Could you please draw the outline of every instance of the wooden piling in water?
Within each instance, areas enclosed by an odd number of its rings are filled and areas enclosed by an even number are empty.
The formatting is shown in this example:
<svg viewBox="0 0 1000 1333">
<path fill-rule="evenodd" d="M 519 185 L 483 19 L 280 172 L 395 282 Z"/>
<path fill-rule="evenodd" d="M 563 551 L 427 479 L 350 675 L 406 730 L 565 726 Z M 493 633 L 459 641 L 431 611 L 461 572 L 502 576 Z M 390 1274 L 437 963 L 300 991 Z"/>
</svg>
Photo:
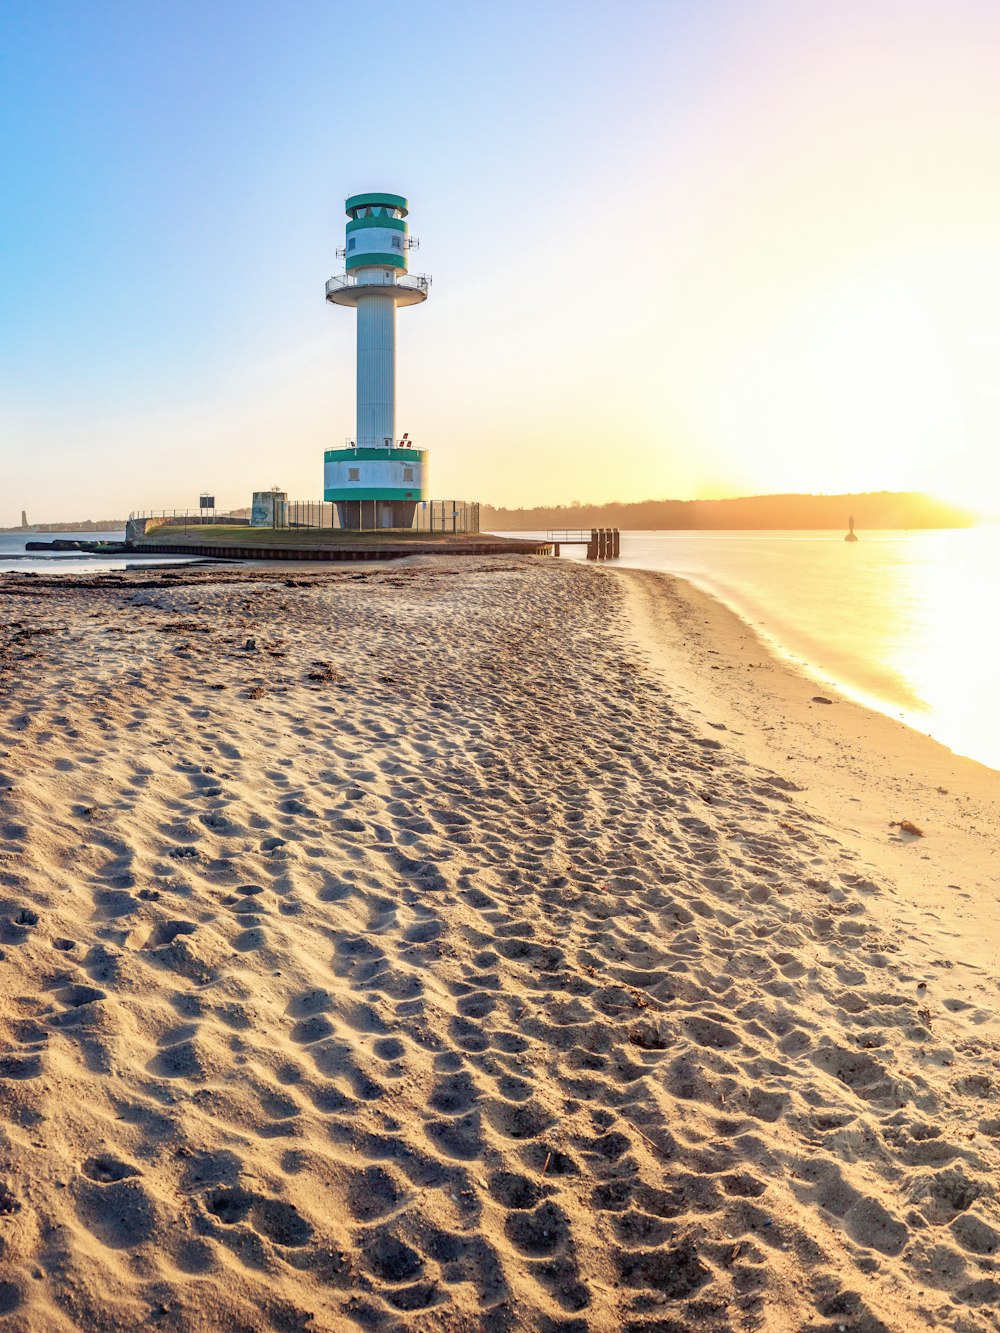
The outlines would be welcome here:
<svg viewBox="0 0 1000 1333">
<path fill-rule="evenodd" d="M 556 556 L 560 555 L 562 545 L 584 545 L 587 560 L 603 560 L 616 558 L 620 553 L 620 531 L 616 528 L 591 528 L 588 539 L 585 529 L 572 532 L 549 532 L 550 551 Z"/>
</svg>

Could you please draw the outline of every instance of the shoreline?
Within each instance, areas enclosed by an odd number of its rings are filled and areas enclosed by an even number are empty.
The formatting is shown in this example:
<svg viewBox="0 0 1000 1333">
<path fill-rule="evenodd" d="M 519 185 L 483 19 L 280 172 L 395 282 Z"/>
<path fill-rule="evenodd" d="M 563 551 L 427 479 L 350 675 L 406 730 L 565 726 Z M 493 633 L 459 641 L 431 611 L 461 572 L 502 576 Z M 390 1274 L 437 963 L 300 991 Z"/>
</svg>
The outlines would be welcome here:
<svg viewBox="0 0 1000 1333">
<path fill-rule="evenodd" d="M 908 926 L 929 938 L 938 933 L 946 916 L 953 955 L 960 968 L 969 960 L 1000 977 L 1000 887 L 992 857 L 1000 834 L 1000 773 L 973 759 L 958 755 L 936 740 L 828 685 L 819 686 L 807 670 L 796 667 L 721 599 L 681 576 L 632 569 L 617 571 L 627 585 L 639 635 L 666 679 L 681 687 L 712 735 L 732 733 L 752 760 L 791 778 L 802 790 L 801 801 L 895 885 L 892 911 L 905 911 Z M 912 838 L 891 825 L 909 819 L 926 835 Z M 668 619 L 654 614 L 656 596 L 672 611 Z M 831 703 L 813 703 L 817 694 Z M 749 676 L 751 689 L 740 688 Z"/>
<path fill-rule="evenodd" d="M 666 576 L 547 560 L 428 557 L 371 569 L 214 568 L 0 583 L 0 1321 L 21 1333 L 156 1327 L 175 1333 L 418 1329 L 426 1333 L 792 1333 L 907 1333 L 928 1328 L 998 1333 L 1000 1247 L 997 977 L 965 949 L 964 917 L 934 921 L 915 884 L 939 885 L 946 839 L 937 822 L 872 869 L 896 770 L 864 778 L 873 808 L 849 824 L 848 764 L 876 749 L 864 710 L 808 704 L 802 679 L 778 671 L 732 613 Z M 782 760 L 766 727 L 781 726 Z"/>
<path fill-rule="evenodd" d="M 866 645 L 850 635 L 846 646 L 825 632 L 826 618 L 820 623 L 806 615 L 801 624 L 792 604 L 775 595 L 758 568 L 746 583 L 738 566 L 713 554 L 703 559 L 697 555 L 698 539 L 706 539 L 710 547 L 735 541 L 764 539 L 765 548 L 787 540 L 798 555 L 808 558 L 809 542 L 817 542 L 819 551 L 844 550 L 842 535 L 821 530 L 717 532 L 698 530 L 689 533 L 625 531 L 620 568 L 640 568 L 675 574 L 721 602 L 749 624 L 774 654 L 824 688 L 830 687 L 863 705 L 932 737 L 957 753 L 1000 771 L 1000 737 L 992 734 L 989 726 L 979 727 L 956 702 L 955 694 L 941 695 L 938 680 L 927 679 L 927 644 L 917 645 L 925 663 L 916 672 L 925 679 L 911 681 L 898 651 L 883 643 L 876 663 L 866 660 Z M 969 645 L 970 674 L 985 711 L 990 693 L 984 671 L 976 671 L 975 663 L 990 659 L 989 644 Z M 921 538 L 921 534 L 874 530 L 865 534 L 864 552 L 877 551 L 883 539 Z M 963 536 L 960 530 L 924 531 L 923 538 L 947 539 Z M 995 525 L 983 525 L 965 532 L 963 537 L 986 537 Z M 955 680 L 962 677 L 961 663 L 953 654 L 947 663 Z M 851 610 L 839 603 L 830 623 Z M 872 614 L 868 599 L 863 597 L 864 615 Z M 970 618 L 978 615 L 977 607 L 970 607 Z"/>
<path fill-rule="evenodd" d="M 901 699 L 894 699 L 888 694 L 880 694 L 875 684 L 849 680 L 838 674 L 835 669 L 823 666 L 814 657 L 822 656 L 822 650 L 810 657 L 810 647 L 800 645 L 792 648 L 783 642 L 779 633 L 766 627 L 754 617 L 767 614 L 763 607 L 753 608 L 742 605 L 738 596 L 720 587 L 713 586 L 711 579 L 696 574 L 675 574 L 671 571 L 651 570 L 647 572 L 665 573 L 686 583 L 712 601 L 721 604 L 743 624 L 749 627 L 768 655 L 794 674 L 805 678 L 823 690 L 834 690 L 841 698 L 849 700 L 867 711 L 879 714 L 934 742 L 958 757 L 1000 773 L 999 767 L 952 747 L 943 735 L 926 730 L 933 722 L 932 715 Z"/>
</svg>

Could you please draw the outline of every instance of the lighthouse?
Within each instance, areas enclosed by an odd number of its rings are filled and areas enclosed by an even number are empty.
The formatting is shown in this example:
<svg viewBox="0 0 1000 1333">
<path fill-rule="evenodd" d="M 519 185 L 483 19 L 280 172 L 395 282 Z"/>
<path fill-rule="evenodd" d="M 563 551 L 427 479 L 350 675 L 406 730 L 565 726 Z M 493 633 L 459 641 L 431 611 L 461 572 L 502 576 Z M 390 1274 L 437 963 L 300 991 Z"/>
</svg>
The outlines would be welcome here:
<svg viewBox="0 0 1000 1333">
<path fill-rule="evenodd" d="M 407 273 L 411 243 L 407 226 L 408 200 L 396 194 L 374 192 L 350 196 L 345 203 L 347 217 L 344 273 L 326 282 L 326 299 L 333 304 L 357 309 L 356 432 L 346 446 L 326 451 L 324 461 L 324 500 L 336 503 L 342 528 L 411 528 L 416 504 L 426 496 L 426 450 L 413 447 L 407 433 L 399 440 L 396 425 L 396 308 L 421 304 L 427 297 L 431 278 Z"/>
</svg>

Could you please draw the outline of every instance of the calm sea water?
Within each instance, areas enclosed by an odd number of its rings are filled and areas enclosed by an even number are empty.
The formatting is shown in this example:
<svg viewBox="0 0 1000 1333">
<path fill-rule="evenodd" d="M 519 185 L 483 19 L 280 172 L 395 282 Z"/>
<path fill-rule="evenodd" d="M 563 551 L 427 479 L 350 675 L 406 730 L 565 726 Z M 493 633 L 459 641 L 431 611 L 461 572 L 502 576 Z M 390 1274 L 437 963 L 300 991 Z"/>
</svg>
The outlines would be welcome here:
<svg viewBox="0 0 1000 1333">
<path fill-rule="evenodd" d="M 84 555 L 77 553 L 45 553 L 25 552 L 26 541 L 77 540 L 100 540 L 118 541 L 124 539 L 124 530 L 103 532 L 0 533 L 0 572 L 33 572 L 46 574 L 121 570 L 131 566 L 127 560 Z M 132 561 L 131 565 L 142 565 L 184 562 L 184 557 L 155 559 L 145 558 L 140 562 Z"/>
<path fill-rule="evenodd" d="M 959 752 L 1000 770 L 1000 615 L 997 592 L 1000 569 L 1000 526 L 916 532 L 861 532 L 858 543 L 846 543 L 841 532 L 622 533 L 621 565 L 677 573 L 719 598 L 751 624 L 774 649 L 819 680 L 932 736 Z"/>
</svg>

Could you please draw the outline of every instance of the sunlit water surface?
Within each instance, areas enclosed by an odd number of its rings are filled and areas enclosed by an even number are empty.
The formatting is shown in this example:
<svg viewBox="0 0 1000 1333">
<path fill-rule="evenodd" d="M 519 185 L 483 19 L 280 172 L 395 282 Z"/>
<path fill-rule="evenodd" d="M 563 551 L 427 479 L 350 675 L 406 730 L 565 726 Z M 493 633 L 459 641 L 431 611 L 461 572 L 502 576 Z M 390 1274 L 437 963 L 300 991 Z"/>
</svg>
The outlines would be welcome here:
<svg viewBox="0 0 1000 1333">
<path fill-rule="evenodd" d="M 863 532 L 854 544 L 831 532 L 622 533 L 620 564 L 678 574 L 718 597 L 745 619 L 782 655 L 863 703 L 902 720 L 962 753 L 1000 770 L 1000 637 L 997 586 L 1000 573 L 1000 527 L 912 532 Z"/>
</svg>

